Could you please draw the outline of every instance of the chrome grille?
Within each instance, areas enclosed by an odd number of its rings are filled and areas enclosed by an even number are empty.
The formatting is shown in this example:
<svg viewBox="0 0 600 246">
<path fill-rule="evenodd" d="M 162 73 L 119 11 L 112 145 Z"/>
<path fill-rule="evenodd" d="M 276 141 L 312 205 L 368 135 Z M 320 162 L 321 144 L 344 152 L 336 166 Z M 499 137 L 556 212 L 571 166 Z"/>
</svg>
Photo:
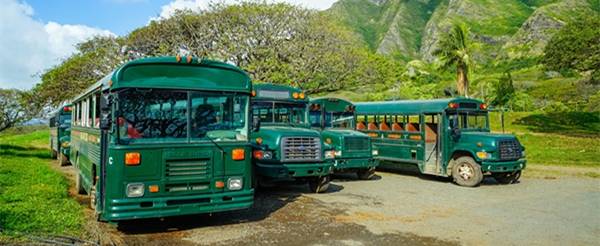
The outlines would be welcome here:
<svg viewBox="0 0 600 246">
<path fill-rule="evenodd" d="M 366 137 L 344 137 L 344 150 L 349 151 L 368 151 L 370 148 L 369 143 L 369 139 Z"/>
<path fill-rule="evenodd" d="M 321 155 L 322 150 L 321 145 L 320 138 L 316 137 L 285 137 L 282 139 L 281 150 L 282 161 L 292 162 L 311 161 L 318 161 L 322 160 Z"/>
<path fill-rule="evenodd" d="M 516 160 L 520 158 L 521 156 L 521 148 L 520 143 L 516 140 L 505 140 L 503 141 L 498 141 L 499 153 L 499 159 L 502 160 Z"/>
</svg>

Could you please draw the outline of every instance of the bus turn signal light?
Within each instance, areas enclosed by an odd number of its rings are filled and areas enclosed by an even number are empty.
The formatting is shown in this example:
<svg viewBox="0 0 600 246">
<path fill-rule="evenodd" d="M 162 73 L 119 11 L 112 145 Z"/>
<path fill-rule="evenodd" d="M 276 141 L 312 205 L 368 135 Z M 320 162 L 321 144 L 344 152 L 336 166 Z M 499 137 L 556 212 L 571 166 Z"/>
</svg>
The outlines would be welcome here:
<svg viewBox="0 0 600 246">
<path fill-rule="evenodd" d="M 300 99 L 305 99 L 305 94 L 304 93 L 300 93 L 299 96 Z"/>
<path fill-rule="evenodd" d="M 149 187 L 149 191 L 152 193 L 155 193 L 159 191 L 159 187 L 155 185 Z"/>
<path fill-rule="evenodd" d="M 215 183 L 215 187 L 218 188 L 223 188 L 224 186 L 224 182 L 220 181 L 218 181 Z"/>
<path fill-rule="evenodd" d="M 242 149 L 234 149 L 232 152 L 232 159 L 235 160 L 244 160 L 245 158 L 245 151 Z"/>
<path fill-rule="evenodd" d="M 295 91 L 292 95 L 293 98 L 296 99 L 299 97 L 299 94 L 296 92 Z"/>
<path fill-rule="evenodd" d="M 125 161 L 126 165 L 139 165 L 141 161 L 140 160 L 140 154 L 136 152 L 130 152 L 132 153 L 127 153 L 125 156 Z"/>
</svg>

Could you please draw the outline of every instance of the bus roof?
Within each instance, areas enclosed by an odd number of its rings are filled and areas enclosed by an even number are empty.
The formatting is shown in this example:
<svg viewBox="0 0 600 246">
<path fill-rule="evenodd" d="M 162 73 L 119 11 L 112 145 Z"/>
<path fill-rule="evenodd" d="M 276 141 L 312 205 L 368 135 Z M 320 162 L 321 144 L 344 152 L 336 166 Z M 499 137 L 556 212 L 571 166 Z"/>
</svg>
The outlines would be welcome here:
<svg viewBox="0 0 600 246">
<path fill-rule="evenodd" d="M 427 113 L 437 113 L 447 111 L 449 103 L 454 103 L 459 105 L 460 109 L 477 110 L 479 109 L 479 105 L 484 104 L 482 101 L 468 98 L 457 97 L 455 98 L 433 99 L 427 100 L 406 100 L 392 101 L 370 102 L 355 103 L 357 113 L 363 114 L 395 113 L 414 114 Z M 464 107 L 460 107 L 460 105 L 465 105 Z M 475 105 L 474 109 L 471 105 Z"/>
<path fill-rule="evenodd" d="M 127 62 L 92 85 L 85 91 L 73 100 L 76 100 L 85 95 L 100 88 L 104 90 L 108 89 L 113 90 L 124 88 L 151 88 L 216 91 L 225 91 L 251 93 L 251 80 L 248 74 L 238 67 L 223 62 L 202 58 L 166 56 L 160 57 L 144 58 Z M 111 80 L 113 85 L 108 85 Z"/>
<path fill-rule="evenodd" d="M 256 95 L 252 97 L 252 100 L 259 100 L 280 101 L 297 102 L 301 102 L 308 103 L 309 99 L 307 95 L 305 94 L 299 89 L 292 87 L 273 84 L 254 84 L 253 89 L 256 93 Z M 293 97 L 296 95 L 296 98 Z"/>
</svg>

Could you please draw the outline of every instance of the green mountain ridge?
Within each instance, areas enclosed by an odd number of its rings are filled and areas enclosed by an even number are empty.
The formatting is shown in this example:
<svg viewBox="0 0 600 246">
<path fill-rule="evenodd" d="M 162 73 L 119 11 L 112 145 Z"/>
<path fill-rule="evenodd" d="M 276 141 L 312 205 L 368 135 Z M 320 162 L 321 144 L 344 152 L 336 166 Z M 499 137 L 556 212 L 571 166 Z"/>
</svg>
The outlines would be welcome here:
<svg viewBox="0 0 600 246">
<path fill-rule="evenodd" d="M 474 40 L 482 44 L 483 52 L 477 58 L 480 62 L 485 63 L 493 61 L 511 59 L 523 56 L 532 56 L 541 55 L 544 47 L 556 32 L 580 15 L 597 15 L 600 3 L 596 0 L 380 0 L 342 0 L 334 3 L 330 11 L 343 17 L 346 24 L 363 37 L 370 49 L 380 54 L 385 54 L 407 62 L 411 60 L 421 60 L 429 63 L 435 59 L 430 53 L 434 50 L 439 32 L 446 32 L 454 22 L 464 23 L 470 27 Z"/>
</svg>

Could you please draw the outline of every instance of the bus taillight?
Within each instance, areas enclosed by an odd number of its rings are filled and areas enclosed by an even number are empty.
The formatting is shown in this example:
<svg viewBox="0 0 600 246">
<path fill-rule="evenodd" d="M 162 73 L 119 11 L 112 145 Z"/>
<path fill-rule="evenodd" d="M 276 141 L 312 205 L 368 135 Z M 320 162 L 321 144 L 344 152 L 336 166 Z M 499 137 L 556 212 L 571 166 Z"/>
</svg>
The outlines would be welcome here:
<svg viewBox="0 0 600 246">
<path fill-rule="evenodd" d="M 480 109 L 487 110 L 487 105 L 485 104 L 480 104 L 479 107 Z"/>
</svg>

